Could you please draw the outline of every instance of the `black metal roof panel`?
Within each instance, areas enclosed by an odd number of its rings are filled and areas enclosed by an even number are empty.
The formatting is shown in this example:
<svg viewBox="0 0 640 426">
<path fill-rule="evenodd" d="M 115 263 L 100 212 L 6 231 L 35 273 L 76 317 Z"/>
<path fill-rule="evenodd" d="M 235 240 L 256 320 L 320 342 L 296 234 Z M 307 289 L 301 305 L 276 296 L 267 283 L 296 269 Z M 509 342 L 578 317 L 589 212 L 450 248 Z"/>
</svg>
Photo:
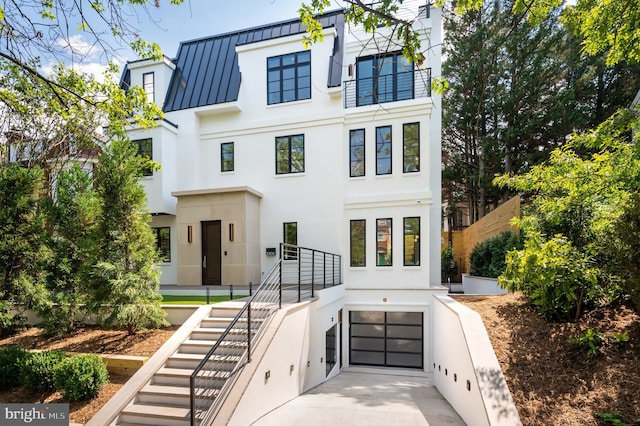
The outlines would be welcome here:
<svg viewBox="0 0 640 426">
<path fill-rule="evenodd" d="M 238 97 L 241 79 L 236 50 L 236 46 L 248 44 L 302 33 L 307 29 L 296 19 L 214 36 L 183 42 L 181 43 L 176 57 L 173 61 L 176 67 L 173 73 L 163 109 L 166 112 L 236 101 Z M 324 28 L 335 27 L 338 33 L 329 69 L 328 87 L 336 87 L 341 85 L 341 63 L 344 41 L 344 21 L 343 10 L 323 14 L 319 19 Z"/>
</svg>

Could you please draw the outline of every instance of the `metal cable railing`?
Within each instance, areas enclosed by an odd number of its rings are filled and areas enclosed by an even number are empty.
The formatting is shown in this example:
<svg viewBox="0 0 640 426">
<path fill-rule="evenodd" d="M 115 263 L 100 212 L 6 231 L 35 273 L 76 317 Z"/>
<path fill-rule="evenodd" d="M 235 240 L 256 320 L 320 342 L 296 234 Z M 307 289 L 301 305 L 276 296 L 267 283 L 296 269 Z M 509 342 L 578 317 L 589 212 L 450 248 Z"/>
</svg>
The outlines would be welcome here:
<svg viewBox="0 0 640 426">
<path fill-rule="evenodd" d="M 238 373 L 251 359 L 252 347 L 256 344 L 262 328 L 266 323 L 271 314 L 281 307 L 280 293 L 280 268 L 278 262 L 272 269 L 265 279 L 234 318 L 227 328 L 191 374 L 190 387 L 191 425 L 207 424 L 213 419 L 223 400 L 222 396 L 231 388 Z"/>
<path fill-rule="evenodd" d="M 405 72 L 400 72 L 369 77 L 362 77 L 351 80 L 347 80 L 343 82 L 344 107 L 349 108 L 365 106 L 411 99 L 415 99 L 431 97 L 431 68 L 428 68 Z"/>
<path fill-rule="evenodd" d="M 227 394 L 233 385 L 238 374 L 245 365 L 251 361 L 251 355 L 270 316 L 285 303 L 298 302 L 314 296 L 314 286 L 319 289 L 342 284 L 341 267 L 341 256 L 329 253 L 281 243 L 280 250 L 280 258 L 260 285 L 255 291 L 190 376 L 190 392 L 191 426 L 211 424 Z"/>
</svg>

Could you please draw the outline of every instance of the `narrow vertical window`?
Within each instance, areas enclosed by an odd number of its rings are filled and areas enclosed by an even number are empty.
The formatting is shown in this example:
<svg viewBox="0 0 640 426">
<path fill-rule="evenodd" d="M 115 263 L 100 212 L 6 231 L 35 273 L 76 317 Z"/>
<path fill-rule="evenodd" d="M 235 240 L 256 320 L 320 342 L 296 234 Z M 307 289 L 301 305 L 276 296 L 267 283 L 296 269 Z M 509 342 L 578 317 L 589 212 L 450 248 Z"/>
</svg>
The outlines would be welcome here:
<svg viewBox="0 0 640 426">
<path fill-rule="evenodd" d="M 392 147 L 391 126 L 376 127 L 376 175 L 392 174 Z"/>
<path fill-rule="evenodd" d="M 227 172 L 234 171 L 234 142 L 230 142 L 226 143 L 221 143 L 221 172 Z"/>
<path fill-rule="evenodd" d="M 420 266 L 420 217 L 405 217 L 403 221 L 404 233 L 404 266 Z"/>
<path fill-rule="evenodd" d="M 376 234 L 377 266 L 392 266 L 392 218 L 388 218 L 384 219 L 376 219 Z"/>
<path fill-rule="evenodd" d="M 151 137 L 146 139 L 136 140 L 131 142 L 137 147 L 137 155 L 141 157 L 146 158 L 153 161 L 153 146 Z M 143 170 L 143 176 L 152 176 L 154 171 L 150 167 Z"/>
<path fill-rule="evenodd" d="M 283 224 L 283 241 L 285 245 L 284 249 L 283 258 L 287 260 L 297 260 L 297 248 L 294 246 L 297 246 L 297 222 L 287 222 Z"/>
<path fill-rule="evenodd" d="M 156 238 L 156 247 L 159 254 L 161 262 L 171 262 L 171 251 L 170 228 L 168 227 L 161 227 L 157 228 L 153 228 Z"/>
<path fill-rule="evenodd" d="M 353 267 L 362 267 L 366 266 L 366 220 L 350 220 L 350 265 Z"/>
<path fill-rule="evenodd" d="M 405 173 L 420 172 L 420 153 L 419 130 L 419 123 L 409 123 L 403 125 L 403 168 Z"/>
<path fill-rule="evenodd" d="M 297 135 L 293 136 L 276 137 L 276 174 L 300 173 L 304 171 L 304 135 Z"/>
<path fill-rule="evenodd" d="M 150 72 L 143 74 L 143 88 L 147 96 L 148 102 L 155 102 L 154 72 Z"/>
<path fill-rule="evenodd" d="M 350 130 L 350 177 L 357 177 L 365 175 L 365 129 Z"/>
</svg>

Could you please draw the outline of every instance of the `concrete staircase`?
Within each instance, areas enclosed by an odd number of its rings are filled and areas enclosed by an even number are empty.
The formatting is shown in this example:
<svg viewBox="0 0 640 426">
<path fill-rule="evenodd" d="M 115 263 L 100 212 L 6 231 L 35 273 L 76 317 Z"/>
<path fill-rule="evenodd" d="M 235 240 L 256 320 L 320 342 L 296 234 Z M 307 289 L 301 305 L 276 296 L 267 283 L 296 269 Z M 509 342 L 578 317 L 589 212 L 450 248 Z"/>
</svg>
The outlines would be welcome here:
<svg viewBox="0 0 640 426">
<path fill-rule="evenodd" d="M 175 426 L 190 425 L 190 399 L 189 378 L 195 368 L 226 329 L 244 303 L 234 302 L 226 302 L 207 307 L 209 311 L 199 309 L 150 360 L 146 363 L 90 422 L 86 426 L 111 425 L 131 426 L 140 425 Z M 236 341 L 228 342 L 229 350 L 225 351 L 225 356 L 216 359 L 222 367 L 216 370 L 214 376 L 219 383 L 216 389 L 220 389 L 246 350 L 246 342 L 239 337 Z M 218 390 L 211 390 L 215 397 Z"/>
</svg>

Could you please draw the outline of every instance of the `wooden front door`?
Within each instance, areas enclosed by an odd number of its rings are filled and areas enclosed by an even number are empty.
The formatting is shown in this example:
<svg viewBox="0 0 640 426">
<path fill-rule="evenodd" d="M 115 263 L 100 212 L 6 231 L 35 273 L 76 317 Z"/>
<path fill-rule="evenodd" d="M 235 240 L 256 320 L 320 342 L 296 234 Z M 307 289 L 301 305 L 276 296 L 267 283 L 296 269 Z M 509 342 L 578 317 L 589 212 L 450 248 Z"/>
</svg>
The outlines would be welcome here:
<svg viewBox="0 0 640 426">
<path fill-rule="evenodd" d="M 221 221 L 210 221 L 202 222 L 202 285 L 221 285 Z"/>
</svg>

